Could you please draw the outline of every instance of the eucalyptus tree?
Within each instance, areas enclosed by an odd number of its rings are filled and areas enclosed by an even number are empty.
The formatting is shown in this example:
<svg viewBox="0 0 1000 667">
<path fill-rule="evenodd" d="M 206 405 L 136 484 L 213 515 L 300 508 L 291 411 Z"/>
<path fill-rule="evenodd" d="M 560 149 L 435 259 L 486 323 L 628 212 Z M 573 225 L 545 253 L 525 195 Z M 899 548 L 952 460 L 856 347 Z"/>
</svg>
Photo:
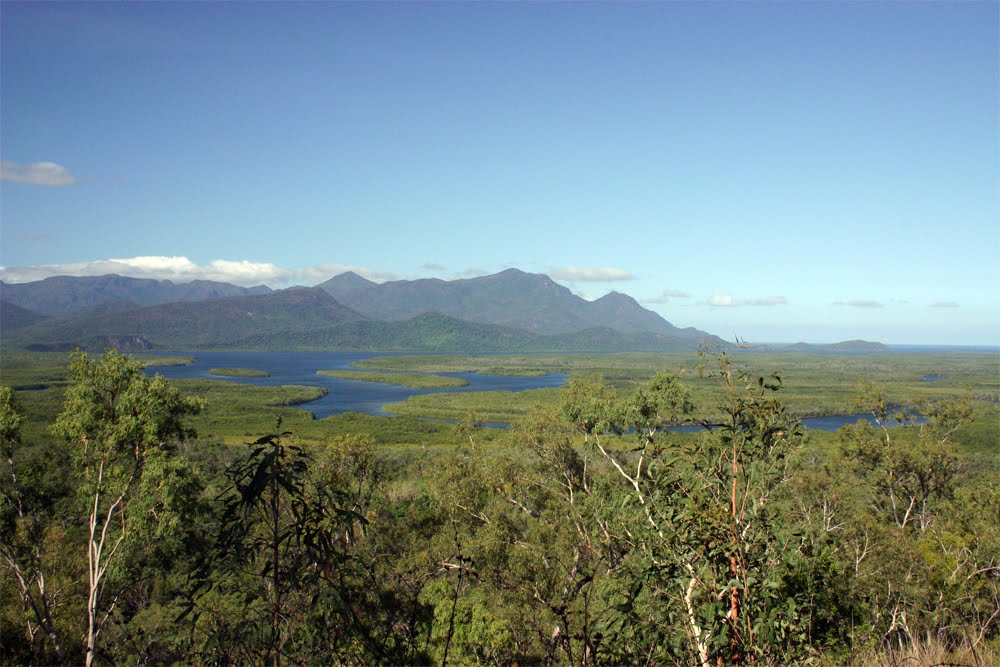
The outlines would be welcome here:
<svg viewBox="0 0 1000 667">
<path fill-rule="evenodd" d="M 699 437 L 671 437 L 665 426 L 693 421 L 695 411 L 685 387 L 676 375 L 660 374 L 625 400 L 596 380 L 572 384 L 564 395 L 563 412 L 609 465 L 609 475 L 625 482 L 615 491 L 606 489 L 617 512 L 606 515 L 602 524 L 623 553 L 622 565 L 613 571 L 619 583 L 617 610 L 601 649 L 602 661 L 653 664 L 668 662 L 703 665 L 781 662 L 806 650 L 800 614 L 803 603 L 791 589 L 787 575 L 797 545 L 786 538 L 783 524 L 770 509 L 772 494 L 786 479 L 785 456 L 801 442 L 801 428 L 772 394 L 780 388 L 780 378 L 752 376 L 735 369 L 726 355 L 719 355 L 716 369 L 707 373 L 718 380 L 722 393 L 714 418 L 700 421 L 706 431 Z M 608 434 L 633 432 L 638 446 L 626 449 L 610 445 Z"/>
<path fill-rule="evenodd" d="M 170 455 L 176 441 L 193 435 L 182 419 L 199 411 L 202 405 L 195 399 L 185 397 L 162 377 L 148 378 L 140 363 L 111 349 L 97 361 L 78 350 L 71 355 L 70 376 L 72 383 L 66 394 L 64 407 L 52 430 L 67 440 L 77 479 L 77 499 L 87 518 L 87 579 L 86 664 L 90 666 L 98 655 L 100 632 L 131 582 L 137 553 L 161 524 L 179 519 L 165 509 L 164 486 L 157 482 L 171 473 Z"/>
<path fill-rule="evenodd" d="M 456 453 L 438 468 L 431 485 L 431 495 L 445 521 L 430 545 L 438 566 L 421 599 L 434 608 L 435 621 L 430 630 L 431 655 L 443 664 L 597 664 L 605 606 L 597 584 L 607 571 L 606 553 L 593 521 L 604 498 L 594 492 L 594 478 L 585 454 L 573 447 L 573 430 L 553 411 L 537 406 L 510 427 L 497 449 L 477 445 L 474 431 L 466 430 L 471 448 Z"/>
<path fill-rule="evenodd" d="M 31 617 L 24 622 L 30 644 L 39 631 L 50 644 L 58 662 L 62 665 L 68 659 L 53 616 L 54 604 L 47 574 L 45 550 L 50 524 L 52 498 L 44 481 L 24 470 L 21 446 L 21 420 L 11 387 L 0 385 L 0 441 L 4 462 L 0 482 L 0 554 L 3 566 L 9 571 L 22 603 L 31 611 Z"/>
<path fill-rule="evenodd" d="M 846 523 L 842 543 L 844 555 L 865 608 L 858 637 L 891 650 L 913 645 L 932 636 L 949 645 L 965 644 L 975 649 L 996 632 L 1000 617 L 996 610 L 1000 592 L 996 554 L 999 519 L 996 508 L 996 464 L 986 464 L 971 470 L 953 440 L 953 435 L 972 420 L 972 403 L 962 398 L 922 403 L 916 409 L 925 419 L 916 425 L 910 411 L 891 406 L 881 385 L 866 381 L 858 384 L 857 406 L 872 416 L 875 426 L 864 421 L 843 427 L 837 435 L 841 453 L 848 463 L 862 501 Z M 904 428 L 890 428 L 893 420 L 904 424 Z M 968 491 L 979 486 L 978 494 Z"/>
<path fill-rule="evenodd" d="M 199 582 L 188 611 L 194 620 L 196 654 L 207 663 L 271 664 L 310 662 L 320 655 L 325 662 L 349 664 L 425 662 L 417 644 L 416 629 L 425 621 L 419 604 L 384 553 L 393 547 L 369 536 L 368 526 L 378 518 L 374 509 L 378 501 L 383 517 L 388 509 L 380 495 L 387 465 L 370 438 L 351 436 L 336 439 L 314 449 L 298 445 L 290 433 L 277 430 L 250 443 L 248 452 L 225 470 L 227 485 L 219 497 L 219 530 L 213 550 L 205 556 L 197 575 Z"/>
</svg>

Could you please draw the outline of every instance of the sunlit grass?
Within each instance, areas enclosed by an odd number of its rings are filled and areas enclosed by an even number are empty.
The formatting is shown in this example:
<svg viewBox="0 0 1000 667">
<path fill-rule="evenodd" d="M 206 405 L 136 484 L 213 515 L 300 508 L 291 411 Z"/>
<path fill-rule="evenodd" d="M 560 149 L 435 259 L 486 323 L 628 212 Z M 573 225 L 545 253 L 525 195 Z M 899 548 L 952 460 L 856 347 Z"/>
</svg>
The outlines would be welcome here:
<svg viewBox="0 0 1000 667">
<path fill-rule="evenodd" d="M 269 372 L 254 369 L 244 368 L 214 368 L 207 371 L 211 375 L 226 377 L 253 378 L 265 378 L 270 376 Z"/>
</svg>

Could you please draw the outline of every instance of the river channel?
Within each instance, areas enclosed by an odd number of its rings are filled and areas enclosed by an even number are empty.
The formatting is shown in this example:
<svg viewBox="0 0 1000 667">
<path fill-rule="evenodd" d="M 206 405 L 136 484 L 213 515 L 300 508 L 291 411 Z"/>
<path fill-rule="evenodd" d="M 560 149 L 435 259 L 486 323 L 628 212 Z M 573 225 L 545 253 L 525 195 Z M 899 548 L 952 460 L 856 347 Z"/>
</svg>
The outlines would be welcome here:
<svg viewBox="0 0 1000 667">
<path fill-rule="evenodd" d="M 495 391 L 514 391 L 563 386 L 568 374 L 558 373 L 535 377 L 489 375 L 471 372 L 463 373 L 439 373 L 445 376 L 460 378 L 469 381 L 468 386 L 445 389 L 418 389 L 376 382 L 367 382 L 316 375 L 319 370 L 357 370 L 350 365 L 357 361 L 377 356 L 391 356 L 383 354 L 338 352 L 177 352 L 168 354 L 194 357 L 194 363 L 184 366 L 164 366 L 150 367 L 147 372 L 171 379 L 204 378 L 267 386 L 294 385 L 318 386 L 327 389 L 328 393 L 319 399 L 298 406 L 311 412 L 319 418 L 350 411 L 379 415 L 388 415 L 382 408 L 387 404 L 402 401 L 413 395 L 442 392 Z M 215 368 L 248 368 L 269 373 L 269 377 L 255 378 L 218 377 L 207 372 Z"/>
<path fill-rule="evenodd" d="M 463 387 L 442 389 L 418 389 L 376 382 L 368 382 L 316 375 L 318 370 L 359 370 L 352 367 L 354 362 L 377 356 L 393 356 L 366 352 L 173 352 L 163 354 L 188 356 L 194 359 L 192 364 L 180 366 L 155 366 L 146 370 L 151 374 L 159 374 L 169 379 L 203 378 L 266 386 L 303 385 L 323 387 L 329 392 L 323 397 L 298 406 L 311 412 L 319 419 L 345 412 L 354 411 L 377 415 L 389 415 L 382 406 L 404 400 L 410 396 L 429 393 L 483 391 L 517 391 L 562 386 L 569 375 L 563 373 L 555 373 L 542 376 L 512 376 L 490 375 L 471 372 L 438 374 L 467 380 L 469 384 Z M 809 429 L 835 431 L 845 424 L 854 423 L 866 416 L 853 414 L 806 418 L 801 421 Z M 215 368 L 248 368 L 269 373 L 269 377 L 251 378 L 218 377 L 207 372 Z"/>
</svg>

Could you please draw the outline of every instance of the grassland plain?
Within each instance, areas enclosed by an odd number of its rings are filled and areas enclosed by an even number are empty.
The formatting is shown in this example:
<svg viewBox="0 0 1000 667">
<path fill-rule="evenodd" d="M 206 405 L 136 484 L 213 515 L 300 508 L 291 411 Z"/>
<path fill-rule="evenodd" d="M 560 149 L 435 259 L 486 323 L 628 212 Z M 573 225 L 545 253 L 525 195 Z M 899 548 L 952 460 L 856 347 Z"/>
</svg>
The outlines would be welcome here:
<svg viewBox="0 0 1000 667">
<path fill-rule="evenodd" d="M 469 382 L 461 378 L 422 373 L 383 372 L 369 371 L 333 370 L 319 370 L 316 375 L 352 380 L 398 385 L 418 389 L 432 389 L 455 388 L 468 386 Z"/>
<path fill-rule="evenodd" d="M 984 353 L 869 354 L 853 355 L 791 353 L 736 353 L 730 356 L 750 373 L 779 375 L 784 383 L 779 398 L 799 417 L 855 413 L 854 397 L 858 381 L 870 380 L 884 385 L 888 402 L 901 405 L 951 398 L 972 398 L 977 419 L 955 436 L 970 449 L 987 454 L 1000 453 L 1000 355 Z M 472 413 L 479 421 L 508 423 L 526 414 L 533 404 L 556 405 L 560 390 L 552 388 L 515 392 L 446 392 L 416 396 L 385 407 L 397 417 L 350 414 L 315 420 L 309 410 L 295 407 L 323 395 L 320 387 L 298 386 L 264 387 L 209 379 L 176 381 L 182 391 L 205 399 L 206 409 L 191 422 L 200 434 L 238 443 L 273 430 L 280 416 L 283 427 L 305 440 L 320 441 L 348 432 L 371 434 L 378 442 L 419 444 L 453 442 L 452 425 L 425 420 L 457 421 Z M 414 375 L 445 372 L 473 372 L 535 375 L 560 371 L 576 377 L 599 374 L 623 396 L 662 369 L 681 372 L 702 417 L 709 417 L 722 397 L 716 381 L 699 376 L 699 355 L 686 353 L 666 354 L 636 353 L 628 354 L 560 354 L 467 356 L 429 355 L 378 357 L 361 361 L 357 365 Z M 0 362 L 0 381 L 15 388 L 26 416 L 25 437 L 47 437 L 48 426 L 60 410 L 67 377 L 67 353 L 5 351 Z M 163 357 L 136 355 L 143 361 L 165 362 Z M 168 363 L 190 363 L 190 357 L 170 357 Z M 818 445 L 828 438 L 817 431 L 814 438 Z M 486 432 L 484 442 L 495 437 Z"/>
<path fill-rule="evenodd" d="M 486 429 L 472 430 L 410 416 L 382 417 L 351 413 L 316 421 L 308 411 L 290 404 L 316 396 L 322 389 L 300 386 L 267 387 L 214 379 L 173 380 L 181 393 L 201 397 L 206 404 L 202 413 L 187 422 L 198 430 L 202 438 L 182 443 L 177 450 L 201 471 L 194 480 L 204 480 L 204 508 L 219 506 L 220 492 L 229 482 L 222 472 L 246 456 L 246 448 L 236 445 L 253 441 L 261 435 L 275 430 L 279 416 L 281 429 L 293 432 L 292 440 L 317 457 L 314 469 L 325 473 L 314 478 L 319 484 L 341 483 L 340 479 L 324 475 L 331 469 L 345 472 L 345 487 L 359 487 L 374 500 L 363 509 L 363 515 L 370 518 L 371 532 L 366 531 L 362 539 L 381 539 L 380 543 L 368 542 L 372 550 L 362 552 L 358 562 L 378 562 L 387 566 L 362 581 L 376 592 L 378 600 L 389 600 L 394 604 L 400 597 L 388 586 L 397 581 L 429 581 L 454 554 L 453 547 L 461 538 L 462 549 L 484 574 L 490 567 L 505 574 L 500 583 L 528 581 L 538 573 L 547 578 L 549 571 L 531 564 L 552 561 L 550 554 L 570 553 L 574 545 L 607 533 L 599 521 L 591 525 L 579 524 L 580 507 L 597 508 L 596 517 L 611 511 L 624 529 L 645 524 L 641 510 L 624 514 L 640 505 L 632 500 L 631 488 L 623 485 L 613 464 L 596 453 L 595 444 L 585 445 L 581 434 L 568 441 L 578 451 L 590 455 L 585 464 L 593 482 L 594 495 L 579 493 L 576 506 L 571 492 L 567 499 L 559 500 L 545 489 L 561 485 L 559 463 L 548 457 L 555 449 L 540 448 L 530 435 L 539 431 L 511 429 Z M 977 552 L 964 564 L 974 577 L 980 563 L 991 564 L 996 544 L 989 518 L 997 503 L 972 504 L 968 498 L 995 490 L 997 450 L 994 445 L 992 457 L 962 457 L 958 471 L 956 500 L 943 499 L 936 519 L 945 529 L 941 540 L 921 538 L 915 529 L 912 538 L 894 531 L 886 533 L 889 539 L 873 541 L 869 552 L 867 531 L 892 530 L 892 524 L 885 518 L 886 528 L 873 523 L 879 516 L 868 511 L 877 504 L 869 499 L 864 473 L 853 473 L 855 459 L 845 458 L 843 443 L 838 443 L 838 433 L 809 432 L 804 446 L 790 451 L 781 475 L 789 475 L 779 486 L 783 493 L 766 499 L 783 531 L 767 538 L 787 551 L 792 563 L 818 563 L 817 578 L 804 580 L 823 592 L 814 596 L 811 591 L 797 604 L 789 587 L 789 600 L 798 605 L 803 619 L 820 618 L 820 613 L 842 627 L 843 610 L 866 609 L 875 596 L 866 596 L 865 590 L 880 591 L 892 586 L 914 596 L 912 610 L 928 609 L 927 615 L 933 615 L 941 600 L 973 601 L 973 613 L 989 615 L 995 607 L 995 587 L 982 589 L 987 593 L 979 593 L 978 581 L 955 593 L 942 582 L 955 572 L 951 549 L 960 544 L 963 554 Z M 515 585 L 494 594 L 491 576 L 471 577 L 461 600 L 475 603 L 468 615 L 464 609 L 455 627 L 464 633 L 473 612 L 504 630 L 517 618 L 549 609 L 551 605 L 544 597 L 537 608 L 532 606 L 535 595 L 530 587 Z M 974 401 L 980 412 L 992 410 L 992 418 L 974 423 L 995 445 L 1000 424 L 996 401 L 990 398 L 997 382 L 984 379 L 962 364 L 951 367 L 943 363 L 927 375 L 907 375 L 902 368 L 883 369 L 875 378 L 890 382 L 896 377 L 900 388 L 928 386 L 945 387 L 928 393 L 934 397 L 952 394 L 945 383 L 952 372 L 966 374 L 956 380 L 956 387 L 977 387 L 981 397 Z M 64 384 L 55 384 L 36 391 L 17 391 L 19 402 L 27 408 L 36 433 L 43 433 L 61 407 L 61 397 L 67 390 Z M 714 478 L 712 464 L 716 450 L 706 449 L 705 458 L 688 458 L 676 483 L 684 483 L 686 474 L 693 477 L 700 465 L 706 468 L 705 479 L 715 479 L 714 488 L 722 490 L 721 495 L 701 496 L 695 507 L 707 506 L 721 498 L 728 503 L 728 475 L 724 466 L 720 477 Z M 621 584 L 609 577 L 615 572 L 609 559 L 590 570 L 594 577 L 593 594 L 575 600 L 589 606 L 598 595 L 610 596 L 599 601 L 604 609 L 619 602 L 615 592 Z M 866 556 L 862 575 L 849 579 L 838 574 L 856 568 L 861 561 L 826 561 L 824 554 L 836 553 L 839 541 L 846 543 L 846 525 L 859 541 L 863 531 Z M 559 388 L 533 393 L 511 394 L 500 397 L 493 393 L 480 396 L 486 404 L 503 408 L 503 401 L 511 401 L 510 411 L 526 410 L 538 398 L 551 403 L 559 400 Z M 718 446 L 718 436 L 703 431 L 695 433 L 669 433 L 660 443 L 679 452 L 696 452 L 699 445 Z M 157 638 L 190 633 L 174 620 L 178 614 L 173 606 L 147 606 L 152 611 L 143 618 L 152 618 Z M 827 496 L 834 498 L 839 531 L 828 537 L 821 529 L 813 536 L 813 511 L 822 499 L 825 514 Z M 622 461 L 635 461 L 636 435 L 605 438 L 602 445 Z M 67 451 L 71 446 L 49 434 L 47 443 L 35 450 L 47 454 L 46 465 L 55 466 L 70 457 L 50 455 Z M 718 401 L 720 394 L 714 381 L 703 380 L 691 368 L 686 376 L 702 398 Z M 184 558 L 168 558 L 165 566 L 153 565 L 160 580 L 167 580 L 167 574 L 182 582 L 189 574 L 176 568 L 186 563 Z M 922 441 L 918 428 L 902 428 L 892 434 L 894 444 L 916 444 Z M 0 599 L 11 601 L 4 605 L 8 617 L 24 611 L 15 594 L 5 592 Z M 942 652 L 930 664 L 973 664 L 972 660 Z M 847 664 L 846 652 L 817 656 L 817 664 Z M 344 442 L 364 443 L 367 435 L 382 447 L 369 458 L 365 445 L 343 449 Z M 38 367 L 39 373 L 62 383 L 50 357 Z M 209 527 L 226 517 L 221 513 L 193 515 L 191 522 L 203 521 Z M 665 508 L 684 505 L 686 496 L 679 494 L 655 500 Z M 539 635 L 540 657 L 550 641 L 552 620 L 545 618 L 544 633 Z M 81 532 L 66 530 L 55 543 L 67 551 L 81 545 L 61 538 L 64 533 L 71 538 Z M 845 631 L 829 641 L 831 647 L 844 647 L 854 638 Z M 686 545 L 652 542 L 663 553 L 682 552 Z M 435 599 L 444 601 L 436 607 L 448 613 L 458 598 L 449 595 Z M 241 605 L 231 612 L 235 623 L 250 624 Z M 988 646 L 980 647 L 981 664 L 990 664 L 995 652 Z M 617 384 L 619 395 L 626 395 L 636 380 L 620 380 Z M 854 379 L 853 371 L 841 378 L 835 373 L 826 374 L 829 382 L 847 382 Z M 622 570 L 622 582 L 630 587 L 635 579 L 635 569 Z M 530 419 L 533 428 L 558 425 L 558 420 Z M 964 446 L 968 446 L 968 432 L 964 426 L 953 436 Z M 58 571 L 62 582 L 79 571 L 70 566 Z M 520 559 L 528 551 L 541 555 L 526 567 Z M 804 546 L 820 556 L 798 560 Z M 685 533 L 699 527 L 698 522 L 684 518 Z M 853 606 L 832 604 L 830 600 L 849 595 L 857 597 L 843 598 Z M 725 582 L 730 570 L 727 558 L 719 571 Z M 720 533 L 717 539 L 716 544 L 729 544 L 729 532 Z M 397 623 L 388 626 L 390 638 L 400 636 Z M 469 648 L 463 662 L 475 663 L 477 656 Z M 823 382 L 817 381 L 812 401 L 822 394 Z M 670 630 L 676 637 L 684 634 L 683 622 Z M 457 519 L 453 507 L 464 509 L 468 518 Z M 389 581 L 386 594 L 372 582 Z M 810 371 L 822 380 L 824 364 Z M 623 360 L 598 360 L 610 368 Z M 701 533 L 692 533 L 697 545 L 705 544 Z M 517 591 L 524 591 L 524 597 L 505 602 Z M 566 587 L 556 578 L 556 597 Z M 922 578 L 907 589 L 911 574 Z M 125 655 L 130 646 L 122 642 L 117 649 Z M 955 579 L 965 583 L 970 575 L 962 572 Z M 786 567 L 769 559 L 764 567 Z M 366 599 L 352 590 L 350 601 Z M 240 590 L 232 599 L 246 599 L 246 594 Z M 982 534 L 986 539 L 984 548 L 976 545 Z M 22 376 L 31 381 L 32 374 L 21 368 Z M 911 610 L 911 622 L 917 622 L 919 615 Z M 785 596 L 778 596 L 776 604 L 785 605 Z M 963 528 L 966 521 L 976 521 L 970 529 Z M 801 586 L 799 577 L 789 579 L 796 586 Z M 636 659 L 615 661 L 624 664 L 636 663 Z M 336 442 L 337 437 L 362 435 Z M 872 660 L 869 664 L 899 664 Z M 779 397 L 789 394 L 795 388 L 790 386 Z M 650 369 L 636 368 L 636 372 L 651 373 Z M 879 628 L 871 636 L 880 637 L 883 631 Z M 805 541 L 823 538 L 830 543 Z M 873 442 L 880 443 L 880 434 L 876 432 Z M 729 602 L 716 594 L 711 599 Z M 669 618 L 667 613 L 659 613 L 656 618 Z M 430 637 L 433 628 L 421 631 Z M 972 507 L 964 517 L 963 506 Z M 576 542 L 580 525 L 585 528 Z M 829 567 L 834 575 L 822 574 Z M 374 479 L 385 480 L 375 487 Z M 203 542 L 193 541 L 196 550 Z M 313 598 L 325 604 L 321 595 Z M 615 489 L 626 490 L 613 496 Z M 869 488 L 879 490 L 877 482 Z M 53 475 L 64 474 L 55 468 Z M 811 548 L 818 543 L 823 550 Z M 909 369 L 923 372 L 919 366 Z M 391 664 L 403 664 L 402 658 Z M 176 653 L 183 658 L 183 648 Z M 462 397 L 460 392 L 448 396 Z M 561 441 L 561 434 L 552 441 Z M 847 553 L 846 545 L 840 552 Z"/>
<path fill-rule="evenodd" d="M 966 396 L 990 403 L 1000 402 L 1000 355 L 987 353 L 837 355 L 831 354 L 737 352 L 730 355 L 737 365 L 751 374 L 779 375 L 783 384 L 782 398 L 796 416 L 820 416 L 852 413 L 856 383 L 868 380 L 884 385 L 889 402 L 901 405 L 922 400 Z M 700 376 L 699 370 L 705 361 L 694 353 L 628 353 L 624 354 L 582 354 L 483 356 L 434 355 L 377 357 L 357 362 L 359 367 L 412 372 L 482 372 L 514 374 L 563 372 L 578 377 L 597 374 L 620 391 L 628 391 L 663 370 L 680 372 L 694 395 L 696 403 L 709 404 L 717 395 L 715 382 Z M 457 403 L 446 394 L 409 399 L 423 409 L 432 409 L 435 404 L 452 405 L 460 411 L 477 408 L 497 398 L 469 393 Z M 394 411 L 411 413 L 412 407 L 395 404 Z M 536 393 L 524 398 L 537 398 Z"/>
<path fill-rule="evenodd" d="M 39 352 L 16 349 L 4 349 L 0 355 L 0 382 L 18 390 L 38 390 L 68 384 L 68 373 L 69 355 L 65 352 Z M 190 365 L 193 361 L 193 357 L 180 355 L 171 356 L 147 354 L 137 354 L 132 356 L 148 367 Z"/>
</svg>

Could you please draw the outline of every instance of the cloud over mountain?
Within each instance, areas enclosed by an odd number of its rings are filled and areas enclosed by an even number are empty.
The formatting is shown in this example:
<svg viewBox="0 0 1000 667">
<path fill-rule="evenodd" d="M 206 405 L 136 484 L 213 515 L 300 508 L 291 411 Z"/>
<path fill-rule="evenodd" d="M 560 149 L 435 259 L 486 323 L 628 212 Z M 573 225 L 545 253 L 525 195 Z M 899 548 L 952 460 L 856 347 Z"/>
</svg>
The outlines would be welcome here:
<svg viewBox="0 0 1000 667">
<path fill-rule="evenodd" d="M 264 284 L 279 286 L 295 284 L 314 284 L 347 271 L 353 271 L 375 282 L 396 279 L 397 275 L 345 264 L 325 264 L 289 269 L 268 262 L 216 259 L 202 266 L 183 256 L 138 256 L 130 258 L 116 258 L 74 263 L 13 267 L 0 267 L 0 279 L 11 284 L 41 280 L 53 276 L 97 276 L 109 274 L 183 282 L 198 280 L 210 280 L 245 286 Z"/>
<path fill-rule="evenodd" d="M 771 296 L 759 298 L 743 298 L 737 297 L 727 294 L 713 294 L 707 300 L 701 303 L 714 307 L 732 307 L 755 306 L 761 307 L 783 305 L 787 305 L 787 299 L 783 296 Z"/>
<path fill-rule="evenodd" d="M 548 275 L 555 280 L 559 280 L 579 282 L 605 282 L 634 280 L 636 276 L 632 273 L 622 269 L 606 267 L 586 267 L 567 266 L 563 267 L 555 267 L 548 271 Z"/>
<path fill-rule="evenodd" d="M 656 297 L 643 300 L 647 303 L 660 304 L 670 303 L 672 299 L 681 298 L 691 298 L 690 294 L 682 290 L 674 289 L 665 289 Z"/>
</svg>

